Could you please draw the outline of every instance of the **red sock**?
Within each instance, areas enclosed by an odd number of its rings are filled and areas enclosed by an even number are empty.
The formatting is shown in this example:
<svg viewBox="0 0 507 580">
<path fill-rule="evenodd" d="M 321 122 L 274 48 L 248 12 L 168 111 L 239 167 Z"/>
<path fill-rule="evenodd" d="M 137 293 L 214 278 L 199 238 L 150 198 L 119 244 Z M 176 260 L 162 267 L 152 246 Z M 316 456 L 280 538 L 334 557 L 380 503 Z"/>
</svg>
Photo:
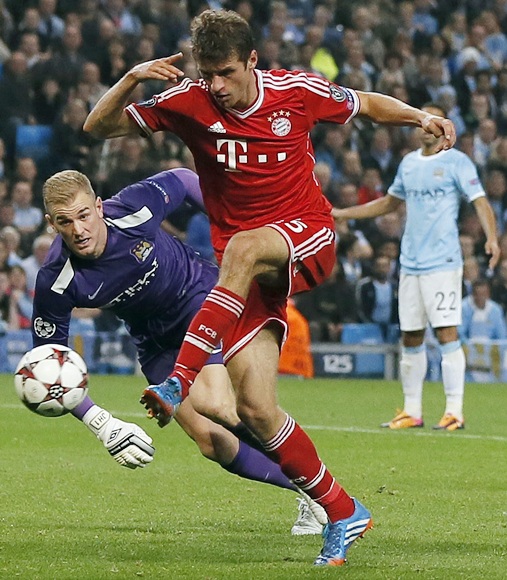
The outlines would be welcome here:
<svg viewBox="0 0 507 580">
<path fill-rule="evenodd" d="M 187 331 L 171 376 L 177 376 L 182 382 L 183 399 L 187 396 L 190 387 L 212 352 L 224 336 L 237 321 L 243 312 L 245 304 L 244 299 L 223 287 L 215 286 L 203 303 L 200 310 L 193 319 Z"/>
<path fill-rule="evenodd" d="M 310 439 L 293 418 L 287 415 L 286 421 L 277 434 L 264 445 L 265 449 L 280 466 L 284 474 L 296 485 L 324 508 L 331 522 L 349 517 L 353 514 L 355 507 L 352 499 L 336 481 L 319 458 L 314 445 Z"/>
</svg>

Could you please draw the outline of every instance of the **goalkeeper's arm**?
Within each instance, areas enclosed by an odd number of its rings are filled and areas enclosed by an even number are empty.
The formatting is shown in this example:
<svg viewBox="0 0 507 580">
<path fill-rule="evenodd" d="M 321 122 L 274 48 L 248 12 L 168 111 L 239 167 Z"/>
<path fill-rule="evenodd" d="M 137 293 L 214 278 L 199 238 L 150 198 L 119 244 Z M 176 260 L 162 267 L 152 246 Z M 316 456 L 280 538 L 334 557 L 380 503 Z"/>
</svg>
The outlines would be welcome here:
<svg viewBox="0 0 507 580">
<path fill-rule="evenodd" d="M 155 449 L 151 444 L 153 439 L 136 424 L 125 422 L 113 416 L 109 412 L 95 404 L 88 396 L 73 412 L 74 416 L 80 419 L 96 436 L 104 445 L 110 454 L 120 465 L 133 469 L 147 465 L 152 461 Z"/>
</svg>

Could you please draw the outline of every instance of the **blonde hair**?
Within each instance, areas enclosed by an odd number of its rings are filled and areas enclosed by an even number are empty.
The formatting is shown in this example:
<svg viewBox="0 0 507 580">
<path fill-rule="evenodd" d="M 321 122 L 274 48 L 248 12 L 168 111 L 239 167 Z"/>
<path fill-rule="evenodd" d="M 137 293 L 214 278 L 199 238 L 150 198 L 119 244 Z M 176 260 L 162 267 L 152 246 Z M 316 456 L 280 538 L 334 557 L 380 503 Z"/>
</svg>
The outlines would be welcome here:
<svg viewBox="0 0 507 580">
<path fill-rule="evenodd" d="M 55 174 L 46 180 L 43 186 L 43 201 L 47 213 L 51 214 L 51 207 L 54 205 L 65 205 L 71 202 L 79 192 L 84 192 L 91 196 L 94 200 L 96 195 L 88 178 L 83 173 L 73 170 L 65 170 Z"/>
</svg>

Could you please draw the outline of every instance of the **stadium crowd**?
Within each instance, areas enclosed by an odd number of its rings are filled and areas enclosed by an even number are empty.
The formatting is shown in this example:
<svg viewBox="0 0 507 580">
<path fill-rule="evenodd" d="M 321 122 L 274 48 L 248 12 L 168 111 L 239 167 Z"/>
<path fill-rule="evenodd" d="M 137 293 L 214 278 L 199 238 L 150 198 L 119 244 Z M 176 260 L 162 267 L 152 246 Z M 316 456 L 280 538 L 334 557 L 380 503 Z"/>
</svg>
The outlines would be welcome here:
<svg viewBox="0 0 507 580">
<path fill-rule="evenodd" d="M 460 218 L 460 237 L 464 258 L 464 297 L 479 287 L 507 313 L 507 0 L 376 0 L 345 2 L 338 0 L 215 0 L 211 2 L 167 0 L 0 0 L 0 251 L 0 329 L 29 328 L 35 276 L 51 243 L 53 232 L 45 225 L 41 183 L 54 172 L 72 168 L 88 174 L 98 194 L 106 199 L 124 187 L 158 171 L 181 166 L 195 168 L 190 153 L 176 137 L 164 131 L 148 139 L 132 136 L 101 142 L 82 131 L 84 120 L 102 95 L 136 63 L 182 51 L 184 59 L 177 64 L 193 79 L 199 76 L 191 57 L 188 36 L 189 19 L 205 8 L 234 8 L 252 24 L 259 48 L 259 68 L 304 69 L 354 89 L 387 93 L 418 107 L 432 101 L 444 109 L 457 126 L 458 147 L 474 161 L 497 220 L 502 256 L 496 271 L 488 271 L 481 225 L 473 209 L 464 206 Z M 344 322 L 377 322 L 385 328 L 397 323 L 397 284 L 399 247 L 405 216 L 400 212 L 361 222 L 351 221 L 337 225 L 338 259 L 334 273 L 326 283 L 297 300 L 297 306 L 309 321 L 313 340 L 339 341 Z M 355 119 L 351 124 L 318 126 L 313 134 L 316 161 L 315 172 L 332 204 L 341 208 L 368 202 L 385 194 L 405 153 L 418 148 L 413 129 L 377 126 Z M 166 230 L 185 240 L 205 257 L 213 260 L 207 217 L 186 207 L 163 224 Z M 140 102 L 165 89 L 164 85 L 155 81 L 139 85 L 131 98 Z M 81 323 L 108 328 L 115 323 L 94 311 L 76 314 Z"/>
</svg>

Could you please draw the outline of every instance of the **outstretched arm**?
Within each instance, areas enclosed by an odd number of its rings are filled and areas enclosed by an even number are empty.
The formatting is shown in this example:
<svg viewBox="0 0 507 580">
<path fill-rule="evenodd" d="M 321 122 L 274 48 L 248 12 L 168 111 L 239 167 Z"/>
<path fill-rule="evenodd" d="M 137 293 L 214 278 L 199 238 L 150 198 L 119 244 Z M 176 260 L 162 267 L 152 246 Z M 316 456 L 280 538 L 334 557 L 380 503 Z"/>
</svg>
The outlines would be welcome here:
<svg viewBox="0 0 507 580">
<path fill-rule="evenodd" d="M 489 202 L 485 196 L 475 199 L 473 203 L 476 210 L 483 229 L 486 235 L 485 251 L 490 257 L 489 264 L 489 268 L 493 269 L 497 264 L 500 257 L 500 251 L 498 243 L 496 227 L 496 221 L 494 213 Z"/>
<path fill-rule="evenodd" d="M 449 120 L 429 113 L 413 107 L 399 100 L 389 96 L 378 93 L 367 92 L 357 92 L 361 102 L 358 115 L 366 118 L 376 123 L 391 125 L 404 125 L 421 127 L 425 131 L 432 134 L 436 137 L 443 137 L 440 143 L 437 151 L 446 150 L 454 146 L 456 139 L 456 134 L 454 124 Z"/>
<path fill-rule="evenodd" d="M 341 209 L 335 208 L 332 209 L 332 216 L 336 221 L 354 219 L 365 219 L 372 218 L 389 213 L 397 209 L 402 202 L 402 200 L 391 195 L 388 194 L 383 197 L 364 204 Z"/>
<path fill-rule="evenodd" d="M 98 138 L 110 138 L 139 133 L 139 129 L 129 118 L 124 109 L 133 90 L 138 84 L 147 80 L 161 80 L 177 82 L 184 73 L 172 64 L 183 56 L 181 52 L 171 56 L 150 61 L 136 65 L 129 71 L 112 87 L 101 98 L 89 114 L 84 124 L 83 129 Z"/>
</svg>

